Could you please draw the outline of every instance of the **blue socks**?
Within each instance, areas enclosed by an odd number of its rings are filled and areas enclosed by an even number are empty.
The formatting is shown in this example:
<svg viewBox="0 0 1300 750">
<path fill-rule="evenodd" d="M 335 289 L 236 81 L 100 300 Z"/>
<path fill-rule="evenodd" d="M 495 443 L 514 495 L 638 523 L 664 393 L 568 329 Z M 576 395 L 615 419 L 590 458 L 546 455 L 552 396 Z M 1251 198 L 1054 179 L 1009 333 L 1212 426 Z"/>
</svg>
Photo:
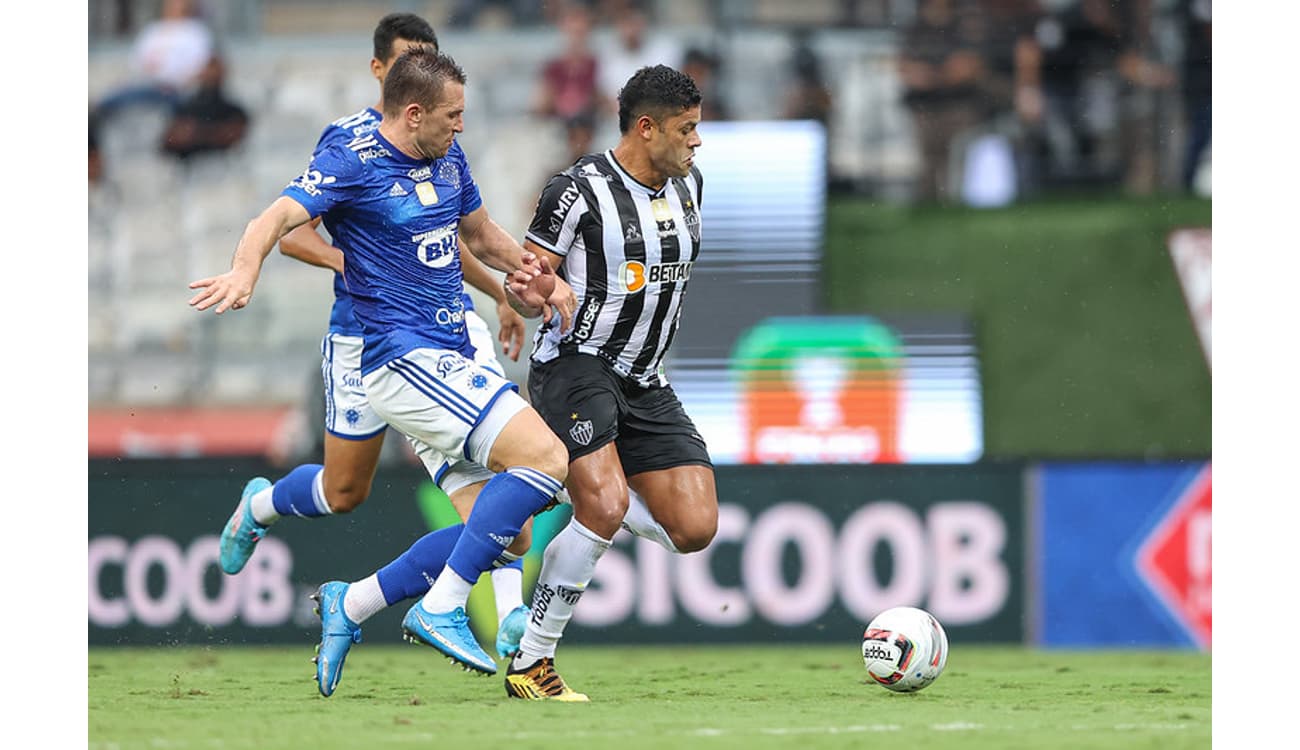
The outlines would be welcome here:
<svg viewBox="0 0 1300 750">
<path fill-rule="evenodd" d="M 560 483 L 546 474 L 526 467 L 512 467 L 490 479 L 480 492 L 460 538 L 445 563 L 458 575 L 470 583 L 477 581 L 480 574 L 504 563 L 502 553 L 518 534 L 524 522 L 548 503 L 561 487 Z"/>
<path fill-rule="evenodd" d="M 424 596 L 443 569 L 448 557 L 465 528 L 465 524 L 459 524 L 425 534 L 397 558 L 377 572 L 378 581 L 386 603 L 390 606 L 407 598 Z"/>
<path fill-rule="evenodd" d="M 324 466 L 318 464 L 305 464 L 297 467 L 274 484 L 273 489 L 272 501 L 275 511 L 282 516 L 294 515 L 302 517 L 313 517 L 329 515 L 331 511 L 323 496 L 320 478 Z"/>
</svg>

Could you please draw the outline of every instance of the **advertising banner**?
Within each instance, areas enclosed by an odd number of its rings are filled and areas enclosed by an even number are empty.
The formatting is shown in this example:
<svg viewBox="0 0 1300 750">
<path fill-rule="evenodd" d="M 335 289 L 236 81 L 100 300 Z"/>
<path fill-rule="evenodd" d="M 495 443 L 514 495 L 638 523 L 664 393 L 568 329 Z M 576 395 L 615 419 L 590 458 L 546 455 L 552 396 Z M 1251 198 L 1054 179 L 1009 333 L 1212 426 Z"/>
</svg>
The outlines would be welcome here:
<svg viewBox="0 0 1300 750">
<path fill-rule="evenodd" d="M 1044 645 L 1068 647 L 1109 646 L 1185 646 L 1210 648 L 1212 617 L 1212 539 L 1211 464 L 1193 461 L 1152 464 L 1046 464 L 1037 470 L 1038 514 L 1034 527 L 1034 565 L 1039 577 L 1036 640 Z"/>
<path fill-rule="evenodd" d="M 953 641 L 1022 641 L 1024 586 L 1022 470 L 1019 465 L 918 466 L 719 466 L 720 522 L 716 541 L 702 552 L 681 556 L 621 531 L 577 607 L 566 638 L 583 643 L 854 641 L 874 614 L 896 604 L 926 607 L 943 621 Z M 351 515 L 318 519 L 282 519 L 261 543 L 247 568 L 237 576 L 224 576 L 217 566 L 219 533 L 245 481 L 253 475 L 279 476 L 258 462 L 136 460 L 89 463 L 89 642 L 93 644 L 228 643 L 316 643 L 320 628 L 308 596 L 324 580 L 357 580 L 388 562 L 426 531 L 458 522 L 445 497 L 415 467 L 381 470 L 370 499 Z M 536 518 L 533 548 L 525 562 L 525 601 L 529 598 L 545 544 L 568 522 L 568 507 L 561 506 Z M 471 597 L 469 614 L 483 643 L 496 636 L 491 582 L 485 575 Z M 364 623 L 366 642 L 398 642 L 405 602 Z"/>
</svg>

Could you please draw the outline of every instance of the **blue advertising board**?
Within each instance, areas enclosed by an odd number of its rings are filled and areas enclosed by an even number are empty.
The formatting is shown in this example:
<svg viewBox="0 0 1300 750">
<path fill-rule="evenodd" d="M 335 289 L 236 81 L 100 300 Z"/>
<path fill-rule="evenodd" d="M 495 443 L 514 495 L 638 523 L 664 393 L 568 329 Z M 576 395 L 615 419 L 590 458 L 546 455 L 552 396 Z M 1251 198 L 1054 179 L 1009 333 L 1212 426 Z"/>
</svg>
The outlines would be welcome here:
<svg viewBox="0 0 1300 750">
<path fill-rule="evenodd" d="M 1038 644 L 1055 647 L 1209 647 L 1211 574 L 1210 569 L 1210 464 L 1201 460 L 1160 463 L 1045 463 L 1034 469 L 1035 518 L 1030 521 L 1032 569 L 1038 571 L 1036 606 L 1032 608 L 1031 634 Z"/>
</svg>

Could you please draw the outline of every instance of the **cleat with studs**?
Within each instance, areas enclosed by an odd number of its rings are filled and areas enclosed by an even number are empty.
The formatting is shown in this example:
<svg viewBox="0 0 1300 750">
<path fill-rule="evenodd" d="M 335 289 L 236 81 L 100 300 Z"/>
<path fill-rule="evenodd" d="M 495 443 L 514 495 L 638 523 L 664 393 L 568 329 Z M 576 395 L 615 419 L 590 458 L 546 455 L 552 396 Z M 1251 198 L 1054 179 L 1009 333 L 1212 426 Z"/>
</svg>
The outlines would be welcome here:
<svg viewBox="0 0 1300 750">
<path fill-rule="evenodd" d="M 544 657 L 525 665 L 522 654 L 516 654 L 508 668 L 505 680 L 505 688 L 507 695 L 513 698 L 538 701 L 547 700 L 561 702 L 589 702 L 589 696 L 572 690 L 555 670 L 553 658 Z"/>
<path fill-rule="evenodd" d="M 311 660 L 317 665 L 314 677 L 322 696 L 328 697 L 333 694 L 340 681 L 345 659 L 352 645 L 362 641 L 361 627 L 350 620 L 344 611 L 343 600 L 349 584 L 337 581 L 324 583 L 313 597 L 322 604 L 317 610 L 321 617 L 321 640 L 316 647 L 316 655 Z"/>
<path fill-rule="evenodd" d="M 220 566 L 225 573 L 232 575 L 239 573 L 253 553 L 258 542 L 265 536 L 267 529 L 254 519 L 251 509 L 251 498 L 259 492 L 273 485 L 267 478 L 255 477 L 246 484 L 242 492 L 240 501 L 224 527 L 220 536 L 219 553 Z"/>
<path fill-rule="evenodd" d="M 408 641 L 433 647 L 449 658 L 451 662 L 467 669 L 487 674 L 495 674 L 497 670 L 496 664 L 478 643 L 469 627 L 469 619 L 462 606 L 448 612 L 435 614 L 423 608 L 423 600 L 418 600 L 410 609 L 402 621 L 403 634 Z"/>
</svg>

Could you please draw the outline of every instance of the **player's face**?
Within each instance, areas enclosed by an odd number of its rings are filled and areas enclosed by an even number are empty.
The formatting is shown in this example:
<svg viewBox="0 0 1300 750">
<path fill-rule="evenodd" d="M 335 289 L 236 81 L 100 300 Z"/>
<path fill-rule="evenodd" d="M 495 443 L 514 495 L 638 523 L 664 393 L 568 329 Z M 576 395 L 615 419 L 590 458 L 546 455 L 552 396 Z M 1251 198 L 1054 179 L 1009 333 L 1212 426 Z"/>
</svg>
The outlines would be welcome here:
<svg viewBox="0 0 1300 750">
<path fill-rule="evenodd" d="M 694 152 L 702 143 L 697 128 L 701 118 L 701 108 L 697 106 L 685 110 L 674 116 L 666 118 L 658 125 L 658 132 L 652 139 L 650 145 L 652 163 L 655 169 L 667 177 L 682 177 L 688 174 L 693 163 Z"/>
<path fill-rule="evenodd" d="M 436 159 L 445 156 L 452 144 L 457 133 L 463 132 L 463 115 L 465 106 L 464 85 L 454 81 L 449 81 L 444 84 L 438 102 L 429 109 L 425 110 L 415 134 L 415 146 L 428 159 Z"/>
</svg>

